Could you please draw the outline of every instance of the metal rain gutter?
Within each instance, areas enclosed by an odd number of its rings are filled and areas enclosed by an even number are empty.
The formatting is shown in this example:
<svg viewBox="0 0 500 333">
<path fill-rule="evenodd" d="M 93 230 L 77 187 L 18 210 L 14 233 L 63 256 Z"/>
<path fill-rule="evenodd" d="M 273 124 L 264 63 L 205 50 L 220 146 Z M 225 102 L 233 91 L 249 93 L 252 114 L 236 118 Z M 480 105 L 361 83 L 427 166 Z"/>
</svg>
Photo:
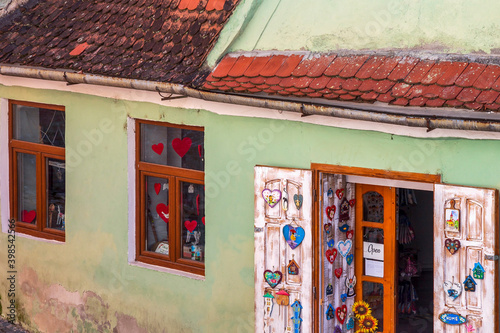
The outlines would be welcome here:
<svg viewBox="0 0 500 333">
<path fill-rule="evenodd" d="M 14 76 L 37 79 L 41 79 L 66 82 L 70 84 L 88 84 L 159 92 L 186 96 L 203 100 L 271 109 L 300 113 L 304 116 L 317 115 L 397 125 L 427 128 L 428 131 L 439 128 L 444 129 L 500 132 L 500 119 L 476 119 L 467 117 L 430 115 L 428 116 L 396 113 L 388 112 L 372 105 L 368 107 L 364 105 L 355 106 L 335 105 L 325 105 L 294 101 L 287 101 L 257 96 L 250 96 L 204 91 L 177 84 L 111 77 L 91 74 L 5 65 L 0 65 L 0 75 Z"/>
</svg>

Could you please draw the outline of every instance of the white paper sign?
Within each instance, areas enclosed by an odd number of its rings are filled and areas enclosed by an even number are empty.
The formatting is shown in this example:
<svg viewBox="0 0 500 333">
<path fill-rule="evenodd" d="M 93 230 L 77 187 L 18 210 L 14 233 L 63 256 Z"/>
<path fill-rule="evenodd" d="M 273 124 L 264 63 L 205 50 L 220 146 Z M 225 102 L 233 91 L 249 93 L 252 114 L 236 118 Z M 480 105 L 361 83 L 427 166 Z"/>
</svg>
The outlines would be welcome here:
<svg viewBox="0 0 500 333">
<path fill-rule="evenodd" d="M 384 275 L 384 262 L 382 261 L 373 260 L 365 259 L 365 275 L 370 276 L 377 277 L 381 277 L 381 279 Z"/>
<path fill-rule="evenodd" d="M 363 243 L 364 255 L 363 253 L 364 258 L 372 259 L 377 260 L 384 260 L 384 244 L 375 243 L 369 242 L 365 242 Z"/>
</svg>

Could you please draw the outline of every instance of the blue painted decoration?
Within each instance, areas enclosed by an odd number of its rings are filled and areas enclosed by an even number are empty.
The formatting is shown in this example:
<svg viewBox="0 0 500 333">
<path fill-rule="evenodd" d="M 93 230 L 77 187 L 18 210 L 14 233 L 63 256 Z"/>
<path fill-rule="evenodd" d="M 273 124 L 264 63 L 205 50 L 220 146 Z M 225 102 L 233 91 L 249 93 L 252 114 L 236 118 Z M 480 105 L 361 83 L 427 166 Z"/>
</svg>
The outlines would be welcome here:
<svg viewBox="0 0 500 333">
<path fill-rule="evenodd" d="M 485 271 L 484 267 L 478 262 L 477 261 L 474 265 L 473 272 L 473 277 L 476 279 L 484 279 L 484 275 Z"/>
<path fill-rule="evenodd" d="M 333 307 L 332 304 L 329 304 L 326 312 L 326 318 L 327 320 L 331 320 L 335 318 L 335 312 Z"/>
<path fill-rule="evenodd" d="M 305 237 L 305 230 L 301 227 L 296 227 L 296 228 L 289 224 L 283 227 L 283 234 L 286 241 L 291 248 L 292 249 L 294 249 L 301 244 Z"/>
<path fill-rule="evenodd" d="M 446 312 L 439 315 L 439 318 L 443 323 L 451 325 L 459 325 L 463 324 L 467 321 L 465 317 L 464 317 L 459 314 Z"/>
</svg>

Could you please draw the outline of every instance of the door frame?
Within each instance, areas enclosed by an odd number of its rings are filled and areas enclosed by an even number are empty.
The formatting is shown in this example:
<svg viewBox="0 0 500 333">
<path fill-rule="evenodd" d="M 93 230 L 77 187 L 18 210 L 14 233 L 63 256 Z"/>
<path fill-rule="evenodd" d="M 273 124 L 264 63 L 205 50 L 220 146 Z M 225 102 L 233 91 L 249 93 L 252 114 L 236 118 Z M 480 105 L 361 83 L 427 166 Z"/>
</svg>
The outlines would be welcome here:
<svg viewBox="0 0 500 333">
<path fill-rule="evenodd" d="M 313 241 L 313 249 L 320 248 L 320 236 L 321 229 L 319 225 L 320 219 L 320 204 L 318 191 L 320 187 L 320 173 L 340 174 L 344 175 L 361 176 L 375 178 L 408 181 L 423 183 L 441 184 L 441 175 L 437 174 L 429 174 L 394 171 L 357 167 L 353 167 L 315 163 L 311 163 L 311 169 L 313 172 L 313 188 L 314 198 L 312 224 L 314 234 Z M 314 331 L 319 332 L 320 307 L 318 295 L 320 291 L 320 286 L 319 273 L 313 274 L 314 307 L 313 311 L 314 321 Z M 319 252 L 315 250 L 313 252 L 313 272 L 320 272 L 321 268 Z"/>
</svg>

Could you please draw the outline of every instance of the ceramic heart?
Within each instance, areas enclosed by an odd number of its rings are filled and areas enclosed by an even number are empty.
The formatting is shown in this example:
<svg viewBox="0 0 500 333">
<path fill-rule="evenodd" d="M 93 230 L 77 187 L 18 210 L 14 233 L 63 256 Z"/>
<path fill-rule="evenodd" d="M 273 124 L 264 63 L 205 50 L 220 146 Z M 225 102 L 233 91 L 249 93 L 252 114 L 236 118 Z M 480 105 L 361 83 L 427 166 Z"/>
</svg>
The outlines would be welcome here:
<svg viewBox="0 0 500 333">
<path fill-rule="evenodd" d="M 355 203 L 355 199 L 351 199 L 350 201 L 349 199 L 349 205 L 352 207 L 354 207 Z"/>
<path fill-rule="evenodd" d="M 161 203 L 156 206 L 156 211 L 159 216 L 164 222 L 168 223 L 169 221 L 169 206 L 162 203 Z"/>
<path fill-rule="evenodd" d="M 184 157 L 190 148 L 192 144 L 192 140 L 188 137 L 186 137 L 181 140 L 182 139 L 178 138 L 173 139 L 172 143 L 172 147 L 174 150 L 181 158 Z"/>
<path fill-rule="evenodd" d="M 342 274 L 343 270 L 342 268 L 338 268 L 334 270 L 335 275 L 339 280 Z"/>
<path fill-rule="evenodd" d="M 300 195 L 295 194 L 293 197 L 294 202 L 297 209 L 298 210 L 300 210 L 301 207 L 303 202 L 303 196 L 299 194 Z"/>
<path fill-rule="evenodd" d="M 461 245 L 460 241 L 457 239 L 446 239 L 445 242 L 445 246 L 451 254 L 455 254 L 460 249 Z"/>
<path fill-rule="evenodd" d="M 163 151 L 164 147 L 163 143 L 159 143 L 157 144 L 153 144 L 152 146 L 152 150 L 159 155 L 161 155 Z"/>
<path fill-rule="evenodd" d="M 352 245 L 352 241 L 349 239 L 344 241 L 339 241 L 337 245 L 339 252 L 344 258 L 347 256 L 351 249 Z"/>
<path fill-rule="evenodd" d="M 274 288 L 281 282 L 282 278 L 282 273 L 279 271 L 275 271 L 265 270 L 264 273 L 264 278 L 266 281 L 271 287 L 272 288 Z"/>
<path fill-rule="evenodd" d="M 193 232 L 197 225 L 197 221 L 195 220 L 193 220 L 191 221 L 188 220 L 184 222 L 184 224 L 186 228 L 189 232 Z"/>
<path fill-rule="evenodd" d="M 327 260 L 332 264 L 333 264 L 336 258 L 337 254 L 337 250 L 335 249 L 328 249 L 325 253 Z"/>
<path fill-rule="evenodd" d="M 324 224 L 324 229 L 327 235 L 330 234 L 332 226 L 332 224 L 331 223 L 328 223 Z"/>
<path fill-rule="evenodd" d="M 25 210 L 24 209 L 21 213 L 21 220 L 22 222 L 31 223 L 35 220 L 36 216 L 36 211 L 34 210 L 29 211 Z"/>
<path fill-rule="evenodd" d="M 155 183 L 154 186 L 155 191 L 157 195 L 158 195 L 161 189 L 161 184 L 159 183 Z"/>
<path fill-rule="evenodd" d="M 462 293 L 462 285 L 459 283 L 454 283 L 450 281 L 445 281 L 443 285 L 444 285 L 444 289 L 448 296 L 454 300 Z"/>
<path fill-rule="evenodd" d="M 347 239 L 352 239 L 354 234 L 354 230 L 350 230 L 346 232 L 346 235 Z"/>
<path fill-rule="evenodd" d="M 340 200 L 344 197 L 344 193 L 345 193 L 344 189 L 338 189 L 337 191 L 336 189 L 336 194 L 339 200 Z"/>
<path fill-rule="evenodd" d="M 338 321 L 342 324 L 343 324 L 346 318 L 347 314 L 347 306 L 344 304 L 336 309 L 336 314 Z"/>
<path fill-rule="evenodd" d="M 347 294 L 346 293 L 342 293 L 340 296 L 342 302 L 346 302 L 347 298 Z"/>
<path fill-rule="evenodd" d="M 286 241 L 291 248 L 292 249 L 294 249 L 301 244 L 301 243 L 304 239 L 305 235 L 305 230 L 301 227 L 294 227 L 290 225 L 285 225 L 283 228 L 283 234 Z"/>
<path fill-rule="evenodd" d="M 335 244 L 335 241 L 332 239 L 330 239 L 327 244 L 327 245 L 329 248 L 333 248 Z"/>
<path fill-rule="evenodd" d="M 348 330 L 350 330 L 354 328 L 354 319 L 351 317 L 350 317 L 347 323 L 346 328 Z"/>
<path fill-rule="evenodd" d="M 349 229 L 350 228 L 349 225 L 345 224 L 342 224 L 344 225 L 338 227 L 341 232 L 347 232 Z"/>
<path fill-rule="evenodd" d="M 331 206 L 327 206 L 326 209 L 327 218 L 331 221 L 333 220 L 336 210 L 336 207 L 333 205 Z"/>
<path fill-rule="evenodd" d="M 277 190 L 264 189 L 262 192 L 262 196 L 271 208 L 277 205 L 281 198 L 281 191 L 276 189 Z"/>
<path fill-rule="evenodd" d="M 346 256 L 346 261 L 348 265 L 351 265 L 353 261 L 353 254 L 350 254 Z"/>
</svg>

